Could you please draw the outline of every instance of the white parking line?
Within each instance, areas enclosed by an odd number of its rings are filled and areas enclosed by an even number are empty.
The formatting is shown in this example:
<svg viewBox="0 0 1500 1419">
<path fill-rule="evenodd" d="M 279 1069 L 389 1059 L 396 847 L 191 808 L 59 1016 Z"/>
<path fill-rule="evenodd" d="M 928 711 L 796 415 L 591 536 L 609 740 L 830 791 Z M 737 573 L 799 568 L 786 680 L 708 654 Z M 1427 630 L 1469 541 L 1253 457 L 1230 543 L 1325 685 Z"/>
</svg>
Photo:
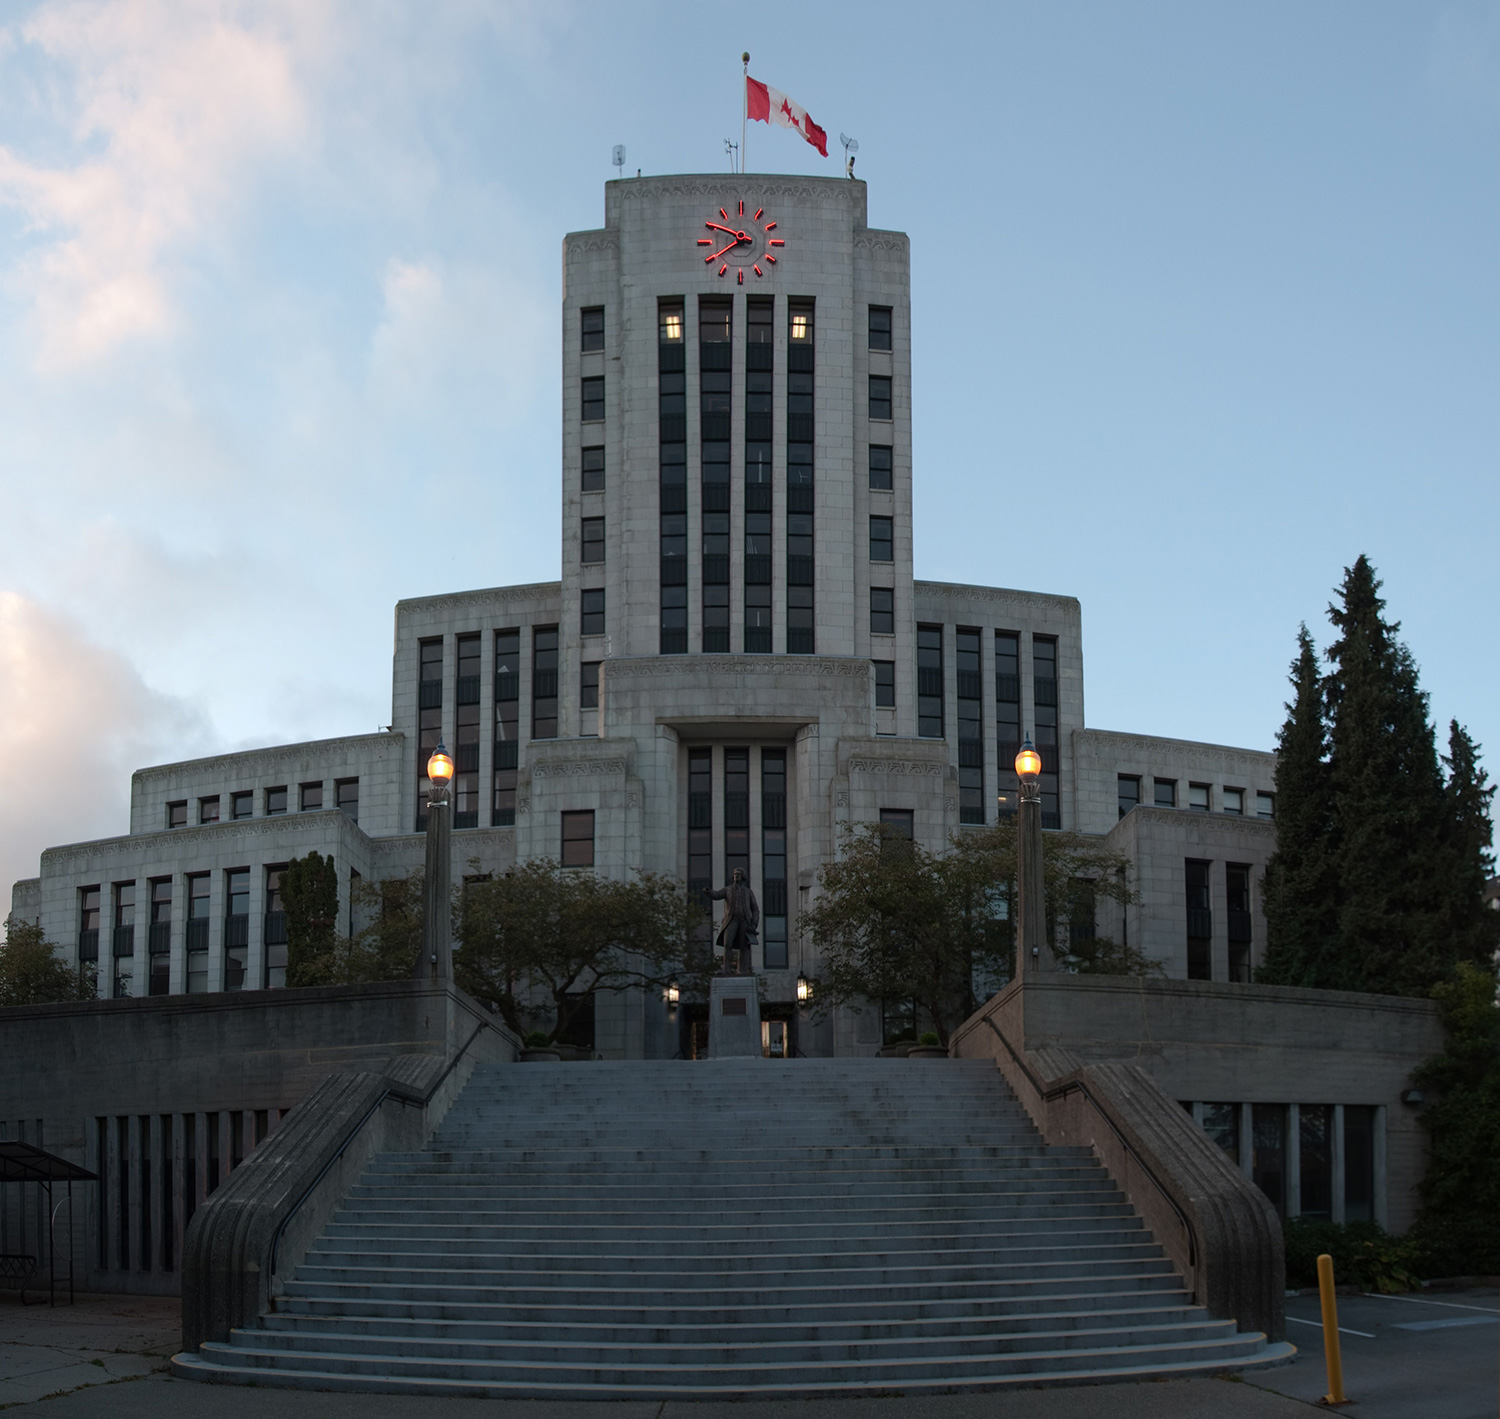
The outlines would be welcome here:
<svg viewBox="0 0 1500 1419">
<path fill-rule="evenodd" d="M 1500 1315 L 1500 1311 L 1482 1307 L 1464 1305 L 1460 1303 L 1442 1302 L 1404 1295 L 1384 1295 L 1377 1293 L 1362 1293 L 1365 1298 L 1395 1301 L 1405 1301 L 1411 1303 L 1478 1311 L 1488 1315 Z"/>
<path fill-rule="evenodd" d="M 1500 1323 L 1500 1315 L 1477 1315 L 1455 1318 L 1447 1318 L 1394 1324 L 1391 1328 L 1409 1331 L 1426 1331 L 1484 1325 Z"/>
<path fill-rule="evenodd" d="M 1337 1328 L 1340 1333 L 1354 1335 L 1363 1338 L 1377 1338 L 1373 1334 L 1350 1329 L 1341 1326 Z M 1317 1327 L 1322 1330 L 1322 1321 L 1313 1321 L 1289 1315 L 1286 1320 Z"/>
</svg>

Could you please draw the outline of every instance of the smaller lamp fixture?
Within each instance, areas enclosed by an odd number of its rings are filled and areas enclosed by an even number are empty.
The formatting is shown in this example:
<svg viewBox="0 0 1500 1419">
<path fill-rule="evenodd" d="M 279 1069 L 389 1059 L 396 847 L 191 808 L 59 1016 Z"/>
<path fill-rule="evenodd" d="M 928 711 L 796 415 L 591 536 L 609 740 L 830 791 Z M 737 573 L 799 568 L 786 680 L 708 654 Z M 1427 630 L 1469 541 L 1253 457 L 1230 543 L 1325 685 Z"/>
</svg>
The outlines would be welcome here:
<svg viewBox="0 0 1500 1419">
<path fill-rule="evenodd" d="M 1402 1092 L 1401 1101 L 1408 1106 L 1419 1107 L 1425 1102 L 1425 1096 L 1422 1090 L 1412 1088 Z"/>
<path fill-rule="evenodd" d="M 667 1004 L 671 1007 L 676 1007 L 680 1001 L 680 989 L 677 981 L 674 977 L 667 984 L 664 995 Z"/>
<path fill-rule="evenodd" d="M 805 973 L 799 972 L 796 985 L 797 995 L 798 1004 L 806 1004 L 811 994 L 811 987 Z"/>
<path fill-rule="evenodd" d="M 441 740 L 427 762 L 427 776 L 434 786 L 445 789 L 454 775 L 454 763 Z"/>
</svg>

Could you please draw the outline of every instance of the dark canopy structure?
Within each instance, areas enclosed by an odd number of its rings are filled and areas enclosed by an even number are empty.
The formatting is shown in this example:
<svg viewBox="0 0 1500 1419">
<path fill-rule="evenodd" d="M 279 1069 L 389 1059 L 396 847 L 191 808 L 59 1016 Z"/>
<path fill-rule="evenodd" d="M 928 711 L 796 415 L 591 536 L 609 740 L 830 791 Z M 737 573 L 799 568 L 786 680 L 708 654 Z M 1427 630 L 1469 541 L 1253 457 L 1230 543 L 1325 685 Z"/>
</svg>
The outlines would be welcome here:
<svg viewBox="0 0 1500 1419">
<path fill-rule="evenodd" d="M 47 1193 L 49 1293 L 49 1302 L 55 1305 L 55 1247 L 53 1243 L 53 1228 L 56 1212 L 52 1202 L 52 1185 L 59 1182 L 66 1184 L 69 1209 L 69 1235 L 68 1288 L 69 1304 L 73 1299 L 73 1267 L 71 1187 L 74 1182 L 98 1181 L 97 1174 L 34 1145 L 17 1141 L 0 1142 L 0 1183 L 38 1183 Z M 16 1263 L 22 1281 L 21 1300 L 25 1304 L 26 1279 L 34 1273 L 35 1263 L 33 1257 L 0 1257 L 0 1261 Z"/>
</svg>

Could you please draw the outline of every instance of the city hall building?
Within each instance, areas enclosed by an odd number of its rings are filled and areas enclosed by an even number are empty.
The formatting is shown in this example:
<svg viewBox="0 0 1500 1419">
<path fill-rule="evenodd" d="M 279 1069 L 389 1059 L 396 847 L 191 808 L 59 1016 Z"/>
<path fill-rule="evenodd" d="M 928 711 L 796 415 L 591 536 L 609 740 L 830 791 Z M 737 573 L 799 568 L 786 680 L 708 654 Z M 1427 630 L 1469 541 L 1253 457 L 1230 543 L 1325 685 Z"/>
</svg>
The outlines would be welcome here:
<svg viewBox="0 0 1500 1419">
<path fill-rule="evenodd" d="M 285 863 L 312 850 L 333 855 L 343 885 L 402 876 L 423 863 L 425 763 L 440 738 L 455 756 L 454 877 L 544 856 L 620 878 L 642 868 L 676 874 L 695 892 L 745 869 L 763 909 L 755 968 L 764 975 L 767 1018 L 789 1018 L 798 972 L 819 972 L 798 922 L 849 827 L 884 821 L 931 847 L 1014 810 L 1013 754 L 1028 733 L 1043 754 L 1043 826 L 1091 833 L 1131 858 L 1140 899 L 1121 920 L 1098 922 L 1159 960 L 1169 978 L 1246 982 L 1265 945 L 1258 886 L 1275 839 L 1272 754 L 1114 732 L 1086 725 L 1080 603 L 1068 596 L 919 580 L 914 575 L 909 239 L 867 226 L 863 181 L 721 174 L 608 182 L 603 227 L 564 238 L 561 581 L 420 597 L 397 605 L 390 731 L 144 768 L 133 776 L 128 834 L 45 850 L 38 877 L 15 884 L 12 908 L 99 972 L 101 995 L 128 996 L 271 990 L 285 983 L 286 945 L 277 884 Z M 674 1055 L 682 1042 L 661 1001 L 634 996 L 601 1001 L 592 1043 L 605 1058 Z M 881 1045 L 880 1014 L 865 1010 L 804 1031 L 803 1053 L 865 1054 Z"/>
</svg>

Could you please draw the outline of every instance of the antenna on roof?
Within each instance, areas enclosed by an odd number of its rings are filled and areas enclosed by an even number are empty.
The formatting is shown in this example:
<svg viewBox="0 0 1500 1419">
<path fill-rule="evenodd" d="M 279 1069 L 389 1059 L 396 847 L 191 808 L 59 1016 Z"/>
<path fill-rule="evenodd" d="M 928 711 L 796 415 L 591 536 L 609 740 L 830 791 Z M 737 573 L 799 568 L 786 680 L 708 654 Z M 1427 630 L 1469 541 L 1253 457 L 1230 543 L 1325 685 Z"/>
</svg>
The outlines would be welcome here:
<svg viewBox="0 0 1500 1419">
<path fill-rule="evenodd" d="M 724 143 L 725 151 L 729 158 L 730 166 L 730 172 L 733 173 L 737 171 L 736 162 L 736 156 L 739 150 L 740 145 L 734 143 L 729 138 L 725 138 Z"/>
<path fill-rule="evenodd" d="M 859 144 L 857 139 L 848 136 L 840 132 L 840 141 L 843 146 L 846 157 L 846 177 L 852 179 L 855 160 L 854 155 L 859 151 Z"/>
<path fill-rule="evenodd" d="M 612 150 L 612 164 L 617 168 L 617 177 L 623 177 L 623 168 L 625 161 L 626 152 L 624 144 L 615 144 Z"/>
</svg>

